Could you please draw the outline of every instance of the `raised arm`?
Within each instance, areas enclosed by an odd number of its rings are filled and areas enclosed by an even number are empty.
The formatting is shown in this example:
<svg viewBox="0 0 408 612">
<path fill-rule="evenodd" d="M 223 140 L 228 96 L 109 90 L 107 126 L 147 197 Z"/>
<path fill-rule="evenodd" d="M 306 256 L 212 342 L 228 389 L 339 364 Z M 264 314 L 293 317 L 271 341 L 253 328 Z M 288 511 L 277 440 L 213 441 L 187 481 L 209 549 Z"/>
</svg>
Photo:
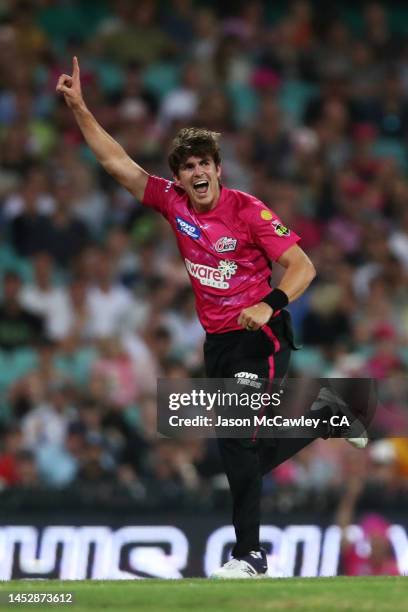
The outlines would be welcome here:
<svg viewBox="0 0 408 612">
<path fill-rule="evenodd" d="M 132 160 L 120 144 L 113 139 L 101 126 L 87 107 L 82 96 L 79 64 L 76 56 L 73 60 L 72 76 L 63 73 L 59 78 L 56 89 L 57 92 L 63 94 L 68 107 L 72 110 L 79 127 L 88 145 L 107 172 L 138 199 L 142 201 L 148 177 L 148 173 Z"/>
</svg>

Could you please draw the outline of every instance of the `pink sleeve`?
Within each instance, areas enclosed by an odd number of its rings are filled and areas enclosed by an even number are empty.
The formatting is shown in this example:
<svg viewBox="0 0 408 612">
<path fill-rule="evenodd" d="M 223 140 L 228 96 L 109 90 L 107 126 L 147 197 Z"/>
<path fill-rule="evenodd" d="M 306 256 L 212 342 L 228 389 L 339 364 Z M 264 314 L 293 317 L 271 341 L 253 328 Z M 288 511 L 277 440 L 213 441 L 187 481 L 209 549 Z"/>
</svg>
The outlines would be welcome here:
<svg viewBox="0 0 408 612">
<path fill-rule="evenodd" d="M 272 261 L 277 261 L 283 253 L 300 240 L 300 237 L 283 224 L 281 220 L 267 207 L 261 202 L 255 198 L 251 198 L 251 201 L 246 209 L 246 219 L 254 243 L 261 247 Z"/>
<path fill-rule="evenodd" d="M 143 205 L 154 208 L 156 210 L 166 216 L 168 211 L 169 203 L 174 186 L 173 182 L 165 179 L 150 175 L 147 182 L 142 202 Z"/>
</svg>

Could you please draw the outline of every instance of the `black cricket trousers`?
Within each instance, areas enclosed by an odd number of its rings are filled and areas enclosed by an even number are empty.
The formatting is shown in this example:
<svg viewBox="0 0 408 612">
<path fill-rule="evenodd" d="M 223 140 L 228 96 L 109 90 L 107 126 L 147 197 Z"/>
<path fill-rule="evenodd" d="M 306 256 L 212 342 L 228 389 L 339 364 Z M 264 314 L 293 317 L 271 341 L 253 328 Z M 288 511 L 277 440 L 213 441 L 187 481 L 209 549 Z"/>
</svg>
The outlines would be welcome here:
<svg viewBox="0 0 408 612">
<path fill-rule="evenodd" d="M 233 510 L 233 523 L 236 535 L 236 543 L 232 551 L 233 557 L 241 557 L 253 550 L 259 550 L 260 508 L 262 485 L 262 476 L 310 443 L 313 439 L 250 439 L 218 438 L 219 449 L 232 494 Z M 244 372 L 257 375 L 261 379 L 282 379 L 288 371 L 291 350 L 297 348 L 294 343 L 290 315 L 286 310 L 277 315 L 262 329 L 255 331 L 240 330 L 218 334 L 207 334 L 204 349 L 206 371 L 208 378 L 234 378 L 237 373 Z"/>
</svg>

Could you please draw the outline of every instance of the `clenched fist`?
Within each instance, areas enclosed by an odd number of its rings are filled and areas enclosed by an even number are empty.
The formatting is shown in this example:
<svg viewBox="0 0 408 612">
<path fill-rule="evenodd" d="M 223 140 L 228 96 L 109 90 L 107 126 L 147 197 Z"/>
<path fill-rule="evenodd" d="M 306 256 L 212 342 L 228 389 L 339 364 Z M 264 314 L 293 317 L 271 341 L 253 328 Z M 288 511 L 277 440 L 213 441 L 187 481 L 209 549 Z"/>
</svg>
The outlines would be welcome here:
<svg viewBox="0 0 408 612">
<path fill-rule="evenodd" d="M 71 109 L 78 108 L 84 104 L 82 96 L 79 65 L 77 57 L 73 57 L 72 77 L 66 74 L 63 74 L 59 77 L 56 89 L 57 93 L 62 93 L 67 104 Z"/>
<path fill-rule="evenodd" d="M 259 329 L 269 321 L 273 313 L 273 309 L 269 305 L 264 302 L 260 302 L 260 303 L 242 310 L 238 319 L 238 323 L 245 329 L 249 331 L 255 331 Z"/>
</svg>

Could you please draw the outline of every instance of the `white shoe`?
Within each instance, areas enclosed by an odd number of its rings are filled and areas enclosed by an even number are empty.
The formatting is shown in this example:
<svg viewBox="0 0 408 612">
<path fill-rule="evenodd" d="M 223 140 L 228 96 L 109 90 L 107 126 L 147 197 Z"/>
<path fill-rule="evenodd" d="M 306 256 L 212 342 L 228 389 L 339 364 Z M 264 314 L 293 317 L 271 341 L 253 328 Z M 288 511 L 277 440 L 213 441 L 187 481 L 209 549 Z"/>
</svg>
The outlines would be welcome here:
<svg viewBox="0 0 408 612">
<path fill-rule="evenodd" d="M 351 423 L 349 427 L 351 436 L 344 439 L 352 446 L 358 449 L 363 449 L 367 447 L 369 439 L 368 440 L 368 435 L 362 424 L 352 413 L 349 409 L 347 404 L 341 399 L 339 395 L 332 390 L 326 387 L 322 387 L 319 392 L 317 399 L 312 406 L 312 410 L 321 408 L 325 405 L 329 406 L 333 413 L 334 414 L 338 414 L 345 415 Z M 353 431 L 354 430 L 355 434 L 353 437 Z"/>
<path fill-rule="evenodd" d="M 211 578 L 226 579 L 237 579 L 260 578 L 265 577 L 267 573 L 267 567 L 266 556 L 264 552 L 252 551 L 243 558 L 239 559 L 234 558 L 229 561 L 211 575 Z"/>
<path fill-rule="evenodd" d="M 363 449 L 367 447 L 369 440 L 367 436 L 364 437 L 346 438 L 346 440 L 349 444 L 358 449 Z"/>
<path fill-rule="evenodd" d="M 345 439 L 350 445 L 357 449 L 363 449 L 367 447 L 369 441 L 367 432 L 364 427 L 362 423 L 356 418 L 349 427 L 349 431 L 350 435 Z"/>
</svg>

